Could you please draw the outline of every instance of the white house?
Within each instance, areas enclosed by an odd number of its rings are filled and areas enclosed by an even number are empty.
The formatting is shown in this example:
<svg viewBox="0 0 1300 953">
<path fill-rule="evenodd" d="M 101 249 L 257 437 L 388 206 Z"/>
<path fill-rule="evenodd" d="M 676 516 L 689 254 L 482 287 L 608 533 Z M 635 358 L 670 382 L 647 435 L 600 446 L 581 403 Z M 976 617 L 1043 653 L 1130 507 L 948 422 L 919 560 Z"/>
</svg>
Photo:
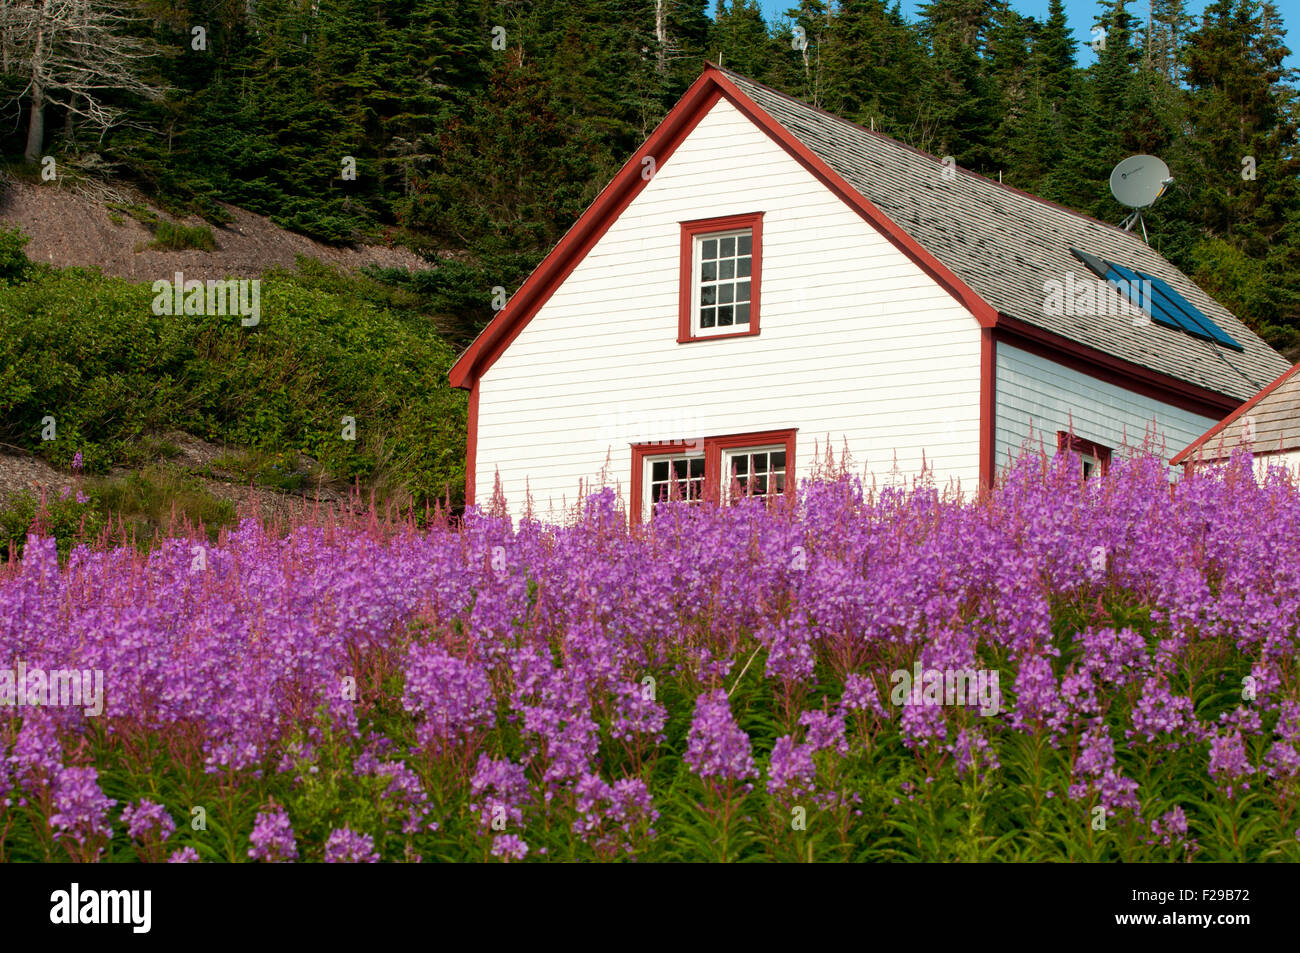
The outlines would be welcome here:
<svg viewBox="0 0 1300 953">
<path fill-rule="evenodd" d="M 1272 467 L 1281 466 L 1300 476 L 1300 363 L 1283 372 L 1271 383 L 1176 455 L 1171 462 L 1190 468 L 1200 464 L 1214 465 L 1226 461 L 1238 447 L 1251 450 L 1256 471 L 1260 476 Z"/>
<path fill-rule="evenodd" d="M 470 391 L 466 502 L 488 503 L 497 479 L 514 515 L 530 494 L 542 519 L 601 484 L 619 486 L 633 519 L 642 519 L 673 483 L 683 496 L 717 497 L 737 478 L 752 493 L 786 493 L 828 446 L 848 450 L 855 466 L 883 479 L 929 468 L 940 485 L 953 481 L 974 492 L 1028 442 L 1076 446 L 1104 466 L 1111 450 L 1156 429 L 1171 450 L 1186 445 L 1277 375 L 1287 362 L 1137 236 L 977 175 L 711 65 L 454 366 L 450 382 Z"/>
</svg>

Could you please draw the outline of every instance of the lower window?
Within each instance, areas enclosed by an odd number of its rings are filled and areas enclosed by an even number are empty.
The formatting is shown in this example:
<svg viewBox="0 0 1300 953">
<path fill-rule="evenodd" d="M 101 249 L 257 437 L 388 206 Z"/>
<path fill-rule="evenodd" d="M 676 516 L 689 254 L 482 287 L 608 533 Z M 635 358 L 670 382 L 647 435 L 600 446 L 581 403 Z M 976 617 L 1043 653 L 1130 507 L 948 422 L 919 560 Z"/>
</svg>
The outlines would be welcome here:
<svg viewBox="0 0 1300 953">
<path fill-rule="evenodd" d="M 1106 446 L 1071 433 L 1067 431 L 1058 431 L 1058 451 L 1068 450 L 1078 454 L 1080 458 L 1081 477 L 1085 480 L 1095 474 L 1104 474 L 1108 471 L 1111 459 L 1112 449 Z"/>
<path fill-rule="evenodd" d="M 746 497 L 772 498 L 786 494 L 794 465 L 795 429 L 716 436 L 700 439 L 632 445 L 632 470 L 631 517 L 636 523 L 648 518 L 658 504 L 671 500 L 729 502 Z"/>
<path fill-rule="evenodd" d="M 680 455 L 647 458 L 645 466 L 649 469 L 649 479 L 646 486 L 646 504 L 651 505 L 672 500 L 695 502 L 702 501 L 704 495 L 705 457 L 701 454 L 696 456 Z"/>
<path fill-rule="evenodd" d="M 787 454 L 784 444 L 754 448 L 745 448 L 722 451 L 722 473 L 724 497 L 728 499 L 747 496 L 764 497 L 784 494 L 786 484 L 786 462 Z"/>
</svg>

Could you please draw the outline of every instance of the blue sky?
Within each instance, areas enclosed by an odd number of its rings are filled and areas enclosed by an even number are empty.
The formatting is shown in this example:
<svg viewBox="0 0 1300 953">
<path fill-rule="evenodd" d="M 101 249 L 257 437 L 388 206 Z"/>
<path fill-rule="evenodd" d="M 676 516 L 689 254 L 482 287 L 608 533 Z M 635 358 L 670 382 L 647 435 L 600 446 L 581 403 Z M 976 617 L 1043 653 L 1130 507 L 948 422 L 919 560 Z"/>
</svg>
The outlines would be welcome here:
<svg viewBox="0 0 1300 953">
<path fill-rule="evenodd" d="M 1095 58 L 1090 47 L 1086 45 L 1091 39 L 1091 30 L 1098 7 L 1095 0 L 1065 0 L 1067 19 L 1080 44 L 1079 65 L 1088 66 Z M 1288 47 L 1293 51 L 1286 65 L 1300 70 L 1300 36 L 1296 31 L 1300 19 L 1294 7 L 1285 0 L 1274 0 L 1288 33 Z M 1012 8 L 1024 15 L 1031 16 L 1040 21 L 1046 19 L 1050 0 L 1011 0 Z M 797 5 L 797 0 L 758 0 L 765 17 L 770 24 L 787 10 Z M 905 15 L 912 20 L 919 18 L 918 10 L 926 4 L 921 0 L 901 0 Z M 1129 12 L 1145 21 L 1148 8 L 1147 0 L 1137 0 L 1129 5 Z M 1198 18 L 1209 0 L 1188 0 L 1186 6 L 1189 13 Z"/>
</svg>

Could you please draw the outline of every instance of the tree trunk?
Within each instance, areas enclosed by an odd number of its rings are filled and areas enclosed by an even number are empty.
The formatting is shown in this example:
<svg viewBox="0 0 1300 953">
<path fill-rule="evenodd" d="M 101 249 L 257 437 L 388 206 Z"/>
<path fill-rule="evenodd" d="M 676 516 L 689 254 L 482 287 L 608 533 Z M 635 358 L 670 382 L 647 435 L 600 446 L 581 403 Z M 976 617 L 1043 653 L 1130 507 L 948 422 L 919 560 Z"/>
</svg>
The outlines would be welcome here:
<svg viewBox="0 0 1300 953">
<path fill-rule="evenodd" d="M 667 0 L 656 0 L 655 9 L 655 28 L 657 44 L 656 56 L 658 74 L 663 75 L 666 71 L 666 47 L 668 40 L 666 22 L 666 8 Z"/>
<path fill-rule="evenodd" d="M 43 93 L 40 87 L 35 87 L 32 94 L 29 116 L 29 124 L 27 141 L 24 156 L 25 160 L 31 164 L 40 161 L 44 138 L 45 112 L 46 105 Z"/>
</svg>

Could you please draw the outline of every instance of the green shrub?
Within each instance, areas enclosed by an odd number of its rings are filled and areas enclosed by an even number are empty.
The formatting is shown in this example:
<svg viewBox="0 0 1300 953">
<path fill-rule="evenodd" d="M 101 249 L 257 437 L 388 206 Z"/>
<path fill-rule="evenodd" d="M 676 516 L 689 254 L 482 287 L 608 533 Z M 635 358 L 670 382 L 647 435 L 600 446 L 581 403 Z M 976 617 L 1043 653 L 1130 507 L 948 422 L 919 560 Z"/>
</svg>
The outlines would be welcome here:
<svg viewBox="0 0 1300 953">
<path fill-rule="evenodd" d="M 80 449 L 88 472 L 105 474 L 111 466 L 139 463 L 141 442 L 172 430 L 268 454 L 302 453 L 317 460 L 332 476 L 404 489 L 418 501 L 462 490 L 467 404 L 464 393 L 451 389 L 445 376 L 455 356 L 425 314 L 379 307 L 364 299 L 348 282 L 321 268 L 301 275 L 274 271 L 262 279 L 260 324 L 244 328 L 237 316 L 154 315 L 151 287 L 76 269 L 40 269 L 24 284 L 0 285 L 0 441 L 23 447 L 64 468 Z M 55 417 L 57 439 L 41 440 L 42 418 Z M 356 440 L 342 439 L 344 416 L 356 418 Z"/>
<path fill-rule="evenodd" d="M 21 557 L 27 534 L 35 525 L 41 532 L 55 537 L 60 558 L 65 559 L 76 544 L 92 542 L 104 528 L 106 521 L 93 500 L 77 491 L 64 496 L 47 496 L 43 504 L 31 491 L 24 491 L 5 501 L 0 507 L 0 563 Z"/>
<path fill-rule="evenodd" d="M 206 251 L 215 251 L 216 243 L 211 228 L 205 225 L 199 226 L 187 226 L 166 221 L 159 221 L 150 247 L 172 250 L 196 249 Z"/>
<path fill-rule="evenodd" d="M 13 283 L 24 281 L 31 274 L 33 266 L 23 250 L 30 239 L 17 227 L 10 229 L 0 228 L 0 282 Z"/>
</svg>

